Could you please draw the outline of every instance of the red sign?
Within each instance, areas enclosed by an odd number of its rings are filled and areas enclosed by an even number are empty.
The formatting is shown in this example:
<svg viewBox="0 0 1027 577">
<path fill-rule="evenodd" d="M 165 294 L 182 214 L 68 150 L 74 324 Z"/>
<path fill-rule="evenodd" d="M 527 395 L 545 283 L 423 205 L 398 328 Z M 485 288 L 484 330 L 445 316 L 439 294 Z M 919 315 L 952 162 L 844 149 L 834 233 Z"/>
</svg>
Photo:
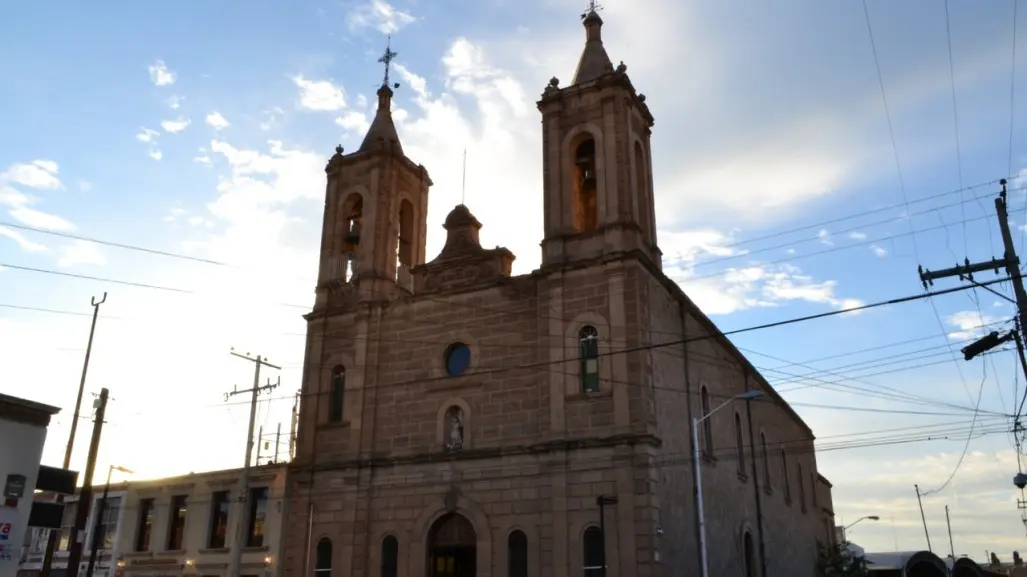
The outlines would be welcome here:
<svg viewBox="0 0 1027 577">
<path fill-rule="evenodd" d="M 0 523 L 0 541 L 5 541 L 9 540 L 12 529 L 12 523 Z"/>
</svg>

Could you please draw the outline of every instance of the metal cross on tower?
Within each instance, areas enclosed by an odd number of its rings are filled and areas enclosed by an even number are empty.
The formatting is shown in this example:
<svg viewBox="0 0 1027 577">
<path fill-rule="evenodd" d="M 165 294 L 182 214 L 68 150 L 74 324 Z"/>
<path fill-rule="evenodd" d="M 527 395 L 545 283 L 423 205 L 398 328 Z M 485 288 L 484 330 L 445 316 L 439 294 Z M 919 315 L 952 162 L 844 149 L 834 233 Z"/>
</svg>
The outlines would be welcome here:
<svg viewBox="0 0 1027 577">
<path fill-rule="evenodd" d="M 589 0 L 589 4 L 587 9 L 582 16 L 583 18 L 592 13 L 600 11 L 604 8 L 597 0 Z"/>
<path fill-rule="evenodd" d="M 383 82 L 383 86 L 388 86 L 390 83 L 390 67 L 391 63 L 398 55 L 398 53 L 391 51 L 391 36 L 388 36 L 386 50 L 383 56 L 377 60 L 385 65 L 385 69 Z"/>
</svg>

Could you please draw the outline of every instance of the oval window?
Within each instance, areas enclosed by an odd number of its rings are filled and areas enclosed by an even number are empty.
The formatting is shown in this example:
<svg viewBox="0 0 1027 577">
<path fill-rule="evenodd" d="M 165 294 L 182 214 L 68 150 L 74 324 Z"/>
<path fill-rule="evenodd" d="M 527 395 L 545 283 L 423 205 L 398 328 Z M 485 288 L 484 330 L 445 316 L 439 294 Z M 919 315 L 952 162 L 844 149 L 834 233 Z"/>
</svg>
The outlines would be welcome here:
<svg viewBox="0 0 1027 577">
<path fill-rule="evenodd" d="M 458 376 L 464 373 L 470 365 L 471 359 L 471 352 L 469 348 L 466 344 L 457 342 L 452 344 L 447 347 L 444 358 L 445 366 L 447 373 L 452 376 Z"/>
</svg>

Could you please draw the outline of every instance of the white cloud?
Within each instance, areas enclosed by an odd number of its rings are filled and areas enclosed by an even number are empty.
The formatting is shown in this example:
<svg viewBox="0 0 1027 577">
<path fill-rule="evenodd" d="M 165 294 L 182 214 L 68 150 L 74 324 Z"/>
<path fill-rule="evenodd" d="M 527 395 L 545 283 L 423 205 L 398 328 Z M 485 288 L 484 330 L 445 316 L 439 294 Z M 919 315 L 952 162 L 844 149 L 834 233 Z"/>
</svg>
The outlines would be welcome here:
<svg viewBox="0 0 1027 577">
<path fill-rule="evenodd" d="M 95 243 L 79 240 L 73 242 L 61 247 L 57 265 L 64 268 L 85 264 L 90 265 L 102 266 L 107 264 L 106 258 Z"/>
<path fill-rule="evenodd" d="M 370 124 L 364 113 L 352 110 L 346 112 L 341 116 L 335 119 L 335 123 L 350 132 L 362 138 L 369 128 Z"/>
<path fill-rule="evenodd" d="M 818 233 L 818 239 L 820 243 L 826 245 L 830 246 L 834 244 L 829 233 L 826 229 L 821 229 Z"/>
<path fill-rule="evenodd" d="M 24 235 L 12 229 L 0 226 L 0 237 L 6 237 L 12 240 L 24 250 L 28 252 L 38 252 L 45 251 L 46 247 L 43 245 L 27 239 Z"/>
<path fill-rule="evenodd" d="M 884 258 L 889 252 L 885 249 L 877 245 L 871 245 L 870 248 L 874 255 L 880 258 Z"/>
<path fill-rule="evenodd" d="M 173 134 L 183 131 L 191 124 L 191 120 L 184 117 L 180 117 L 174 120 L 165 120 L 160 123 L 165 132 Z"/>
<path fill-rule="evenodd" d="M 166 103 L 171 109 L 175 110 L 179 109 L 184 98 L 178 95 L 173 95 L 167 99 Z"/>
<path fill-rule="evenodd" d="M 695 264 L 707 256 L 726 257 L 745 254 L 744 250 L 734 247 L 735 239 L 712 229 L 698 229 L 674 233 L 660 232 L 659 241 L 665 255 L 664 272 L 678 283 L 703 311 L 710 315 L 728 314 L 752 308 L 778 306 L 791 301 L 802 301 L 828 305 L 836 309 L 843 310 L 859 306 L 863 303 L 856 299 L 836 297 L 836 281 L 816 281 L 791 264 L 772 265 L 755 262 L 745 266 L 729 269 L 722 274 L 712 275 L 695 275 Z"/>
<path fill-rule="evenodd" d="M 847 236 L 851 239 L 857 241 L 863 241 L 867 239 L 867 234 L 860 232 L 852 232 Z"/>
<path fill-rule="evenodd" d="M 959 341 L 972 339 L 980 337 L 990 332 L 999 329 L 994 324 L 1001 320 L 1001 318 L 983 314 L 977 311 L 960 311 L 947 316 L 945 319 L 945 323 L 959 329 L 948 334 L 951 340 Z"/>
<path fill-rule="evenodd" d="M 344 89 L 335 85 L 330 81 L 326 80 L 318 81 L 308 80 L 301 75 L 293 77 L 293 81 L 300 89 L 300 105 L 306 109 L 316 111 L 334 111 L 343 109 L 346 105 Z"/>
<path fill-rule="evenodd" d="M 197 156 L 193 158 L 194 161 L 207 166 L 211 166 L 212 162 L 209 156 L 205 155 Z"/>
<path fill-rule="evenodd" d="M 76 229 L 75 225 L 61 217 L 33 209 L 26 206 L 19 206 L 8 212 L 11 216 L 23 224 L 30 227 L 61 232 L 70 232 Z"/>
<path fill-rule="evenodd" d="M 140 132 L 136 134 L 136 139 L 142 142 L 151 142 L 159 135 L 158 131 L 143 127 Z"/>
<path fill-rule="evenodd" d="M 4 186 L 0 182 L 0 204 L 13 208 L 17 208 L 31 203 L 37 200 L 33 197 L 25 194 L 13 188 Z"/>
<path fill-rule="evenodd" d="M 151 81 L 157 86 L 165 86 L 174 84 L 176 80 L 176 74 L 170 71 L 162 60 L 158 60 L 151 64 L 148 69 Z"/>
<path fill-rule="evenodd" d="M 27 163 L 12 164 L 6 171 L 0 173 L 0 184 L 6 182 L 18 184 L 31 188 L 40 189 L 61 189 L 63 185 L 58 177 L 59 169 L 57 163 L 49 160 L 35 160 Z"/>
<path fill-rule="evenodd" d="M 160 161 L 163 157 L 163 154 L 161 150 L 157 148 L 151 148 L 147 153 L 150 158 L 156 161 Z"/>
<path fill-rule="evenodd" d="M 422 97 L 431 97 L 427 89 L 427 82 L 425 78 L 413 73 L 400 63 L 395 63 L 393 66 L 407 85 Z"/>
<path fill-rule="evenodd" d="M 416 17 L 397 9 L 384 0 L 372 0 L 359 5 L 348 14 L 347 20 L 351 29 L 370 28 L 376 29 L 383 34 L 393 34 L 405 26 L 416 21 Z"/>
<path fill-rule="evenodd" d="M 205 120 L 207 124 L 217 130 L 221 130 L 229 126 L 229 122 L 218 112 L 214 111 L 207 115 Z"/>
</svg>

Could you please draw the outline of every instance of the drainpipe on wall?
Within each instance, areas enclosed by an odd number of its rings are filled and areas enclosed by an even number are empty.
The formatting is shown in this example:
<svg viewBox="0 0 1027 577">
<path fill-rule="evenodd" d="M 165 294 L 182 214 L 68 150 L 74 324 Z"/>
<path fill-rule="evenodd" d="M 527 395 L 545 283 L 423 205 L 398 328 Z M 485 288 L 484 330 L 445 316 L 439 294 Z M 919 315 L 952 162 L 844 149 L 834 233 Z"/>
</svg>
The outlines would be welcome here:
<svg viewBox="0 0 1027 577">
<path fill-rule="evenodd" d="M 763 577 L 767 577 L 766 551 L 764 538 L 761 493 L 759 479 L 760 476 L 756 458 L 757 448 L 754 435 L 751 405 L 752 400 L 746 400 L 746 409 L 750 441 L 750 457 L 753 469 L 753 483 L 755 498 L 757 522 L 757 530 L 759 542 L 759 552 L 761 569 L 760 574 Z M 746 390 L 749 390 L 749 371 L 746 370 L 745 374 L 746 386 Z M 764 457 L 768 459 L 769 455 Z"/>
<path fill-rule="evenodd" d="M 685 305 L 679 301 L 679 307 L 681 311 L 682 346 L 686 403 L 688 414 L 688 421 L 691 422 L 693 417 L 692 398 L 692 389 L 690 380 L 688 351 L 687 324 L 688 315 Z M 700 534 L 699 507 L 699 500 L 697 487 L 693 482 L 693 501 L 695 541 L 696 552 L 700 550 L 702 546 Z M 703 555 L 694 555 L 697 564 L 695 569 L 701 575 L 703 566 Z M 694 446 L 695 427 L 689 426 L 689 447 Z M 691 463 L 693 470 L 700 465 L 693 452 Z"/>
</svg>

